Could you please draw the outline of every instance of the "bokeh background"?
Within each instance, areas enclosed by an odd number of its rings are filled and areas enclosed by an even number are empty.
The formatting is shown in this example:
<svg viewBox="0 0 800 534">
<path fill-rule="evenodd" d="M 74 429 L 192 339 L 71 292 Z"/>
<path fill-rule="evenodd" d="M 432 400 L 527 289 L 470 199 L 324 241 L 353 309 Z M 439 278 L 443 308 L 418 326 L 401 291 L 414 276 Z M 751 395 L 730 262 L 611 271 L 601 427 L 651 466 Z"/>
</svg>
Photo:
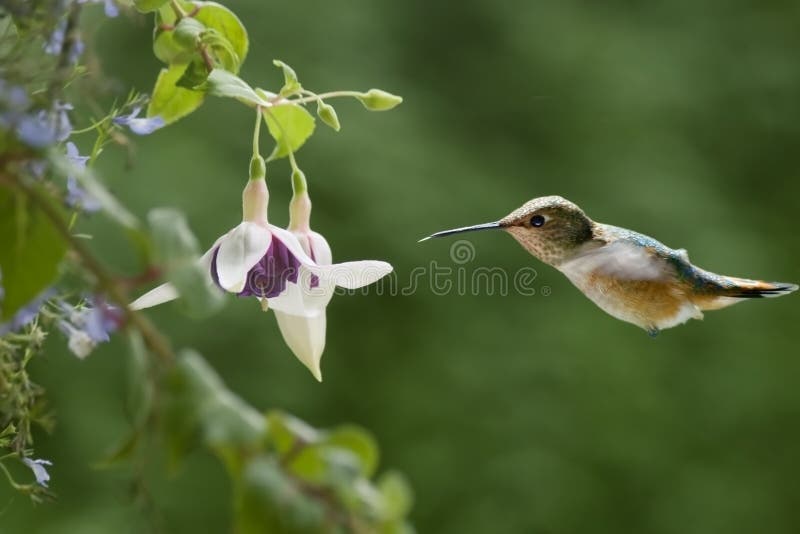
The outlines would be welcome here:
<svg viewBox="0 0 800 534">
<path fill-rule="evenodd" d="M 413 269 L 436 264 L 470 273 L 481 267 L 536 268 L 535 294 L 436 294 L 425 278 L 411 295 L 336 296 L 331 304 L 323 383 L 318 385 L 283 344 L 273 317 L 259 313 L 255 301 L 231 299 L 223 313 L 195 322 L 172 304 L 149 313 L 179 346 L 193 346 L 207 358 L 235 391 L 258 408 L 281 407 L 321 427 L 352 421 L 373 431 L 382 448 L 382 466 L 403 470 L 415 488 L 414 524 L 422 533 L 455 534 L 496 532 L 706 534 L 800 531 L 800 403 L 799 296 L 745 303 L 650 338 L 643 331 L 603 314 L 557 272 L 531 258 L 508 235 L 473 234 L 474 258 L 459 265 L 451 258 L 452 239 L 416 243 L 419 238 L 439 229 L 495 220 L 532 197 L 557 193 L 578 203 L 595 219 L 645 232 L 676 248 L 685 246 L 696 264 L 726 274 L 800 282 L 800 248 L 796 220 L 800 190 L 800 4 L 792 1 L 739 0 L 430 2 L 373 0 L 276 2 L 228 1 L 250 30 L 251 50 L 242 77 L 266 88 L 278 88 L 282 75 L 270 62 L 277 57 L 295 67 L 304 85 L 314 90 L 383 88 L 405 96 L 403 105 L 391 113 L 368 113 L 355 101 L 336 105 L 344 128 L 337 135 L 323 125 L 297 156 L 310 181 L 314 227 L 326 235 L 338 260 L 371 258 L 391 261 L 404 288 Z M 130 426 L 124 408 L 125 342 L 118 338 L 82 362 L 67 354 L 57 333 L 33 373 L 48 390 L 60 422 L 54 433 L 37 439 L 37 454 L 54 460 L 52 487 L 60 499 L 37 507 L 3 489 L 0 532 L 59 533 L 147 532 L 151 525 L 131 502 L 130 470 L 105 471 L 92 468 Z M 153 206 L 181 207 L 202 242 L 210 243 L 240 219 L 239 195 L 248 169 L 252 115 L 231 101 L 211 100 L 196 114 L 151 137 L 136 139 L 133 156 L 110 148 L 98 168 L 112 190 L 142 216 Z M 150 493 L 165 532 L 229 532 L 229 488 L 222 466 L 208 454 L 194 454 L 179 473 L 169 475 L 157 457 L 146 467 Z M 149 51 L 151 26 L 144 17 L 104 20 L 99 8 L 83 17 L 100 65 L 117 87 L 149 91 L 160 66 Z M 108 263 L 127 273 L 137 267 L 116 229 L 97 216 L 84 225 Z M 272 222 L 286 223 L 290 186 L 288 165 L 280 162 L 269 169 Z"/>
</svg>

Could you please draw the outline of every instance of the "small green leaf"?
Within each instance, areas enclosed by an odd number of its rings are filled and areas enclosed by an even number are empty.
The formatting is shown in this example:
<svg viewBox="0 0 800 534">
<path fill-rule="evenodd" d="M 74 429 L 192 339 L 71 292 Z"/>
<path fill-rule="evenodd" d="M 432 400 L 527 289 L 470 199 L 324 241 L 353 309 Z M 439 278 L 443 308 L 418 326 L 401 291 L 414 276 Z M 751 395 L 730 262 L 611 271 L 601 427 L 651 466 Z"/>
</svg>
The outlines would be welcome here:
<svg viewBox="0 0 800 534">
<path fill-rule="evenodd" d="M 368 110 L 377 111 L 382 111 L 389 110 L 399 105 L 403 101 L 402 97 L 377 89 L 371 89 L 367 92 L 361 94 L 356 97 Z"/>
<path fill-rule="evenodd" d="M 334 107 L 320 99 L 317 102 L 317 114 L 323 122 L 338 132 L 340 129 L 340 123 Z"/>
<path fill-rule="evenodd" d="M 409 484 L 404 476 L 397 472 L 391 471 L 383 474 L 377 481 L 377 486 L 383 498 L 384 503 L 382 519 L 390 521 L 400 520 L 406 517 L 410 511 L 413 501 L 413 494 Z"/>
<path fill-rule="evenodd" d="M 178 22 L 173 31 L 175 43 L 184 48 L 190 50 L 195 49 L 199 41 L 200 35 L 207 29 L 204 25 L 196 19 L 189 17 L 184 17 Z"/>
<path fill-rule="evenodd" d="M 325 506 L 321 501 L 301 491 L 297 484 L 282 471 L 280 465 L 271 458 L 261 455 L 249 461 L 245 467 L 240 485 L 236 493 L 235 516 L 235 532 L 242 534 L 262 534 L 266 533 L 295 534 L 309 534 L 330 531 L 324 527 L 327 519 Z"/>
<path fill-rule="evenodd" d="M 270 133 L 277 143 L 268 160 L 269 161 L 288 156 L 289 151 L 296 152 L 313 133 L 315 126 L 315 121 L 312 115 L 304 108 L 295 104 L 282 104 L 264 110 L 264 116 Z"/>
<path fill-rule="evenodd" d="M 130 330 L 128 336 L 130 345 L 127 386 L 127 396 L 126 403 L 128 412 L 132 415 L 134 428 L 140 428 L 144 426 L 151 413 L 154 397 L 154 387 L 150 362 L 150 357 L 141 334 L 135 330 Z"/>
<path fill-rule="evenodd" d="M 190 90 L 198 90 L 198 86 L 202 85 L 206 80 L 208 76 L 208 70 L 204 62 L 200 58 L 195 58 L 186 68 L 181 76 L 176 83 L 176 87 L 183 88 Z"/>
<path fill-rule="evenodd" d="M 248 52 L 249 41 L 246 29 L 239 18 L 228 8 L 218 3 L 210 2 L 193 2 L 197 10 L 194 16 L 195 19 L 204 24 L 207 28 L 215 30 L 231 47 L 237 59 L 237 67 L 231 71 L 237 73 L 240 65 L 244 62 Z"/>
<path fill-rule="evenodd" d="M 213 29 L 208 29 L 201 34 L 200 39 L 201 44 L 208 48 L 213 59 L 224 69 L 233 72 L 238 72 L 241 63 L 239 58 L 230 42 L 222 35 L 217 31 Z"/>
<path fill-rule="evenodd" d="M 169 3 L 170 0 L 133 0 L 133 3 L 136 9 L 141 12 L 144 13 L 155 11 Z"/>
<path fill-rule="evenodd" d="M 280 91 L 281 96 L 286 97 L 294 94 L 302 90 L 302 87 L 298 80 L 296 73 L 291 67 L 282 61 L 275 59 L 272 63 L 283 70 L 284 80 L 284 85 Z"/>
<path fill-rule="evenodd" d="M 251 106 L 261 105 L 269 107 L 270 103 L 259 96 L 256 91 L 240 78 L 232 73 L 222 69 L 214 69 L 208 76 L 206 83 L 206 87 L 209 94 L 221 97 L 234 98 Z"/>
<path fill-rule="evenodd" d="M 155 15 L 154 39 L 153 46 L 154 55 L 160 60 L 167 64 L 180 63 L 188 63 L 197 53 L 196 46 L 192 45 L 187 48 L 176 41 L 174 27 L 177 21 L 174 11 L 168 6 L 164 6 L 157 11 Z"/>
<path fill-rule="evenodd" d="M 320 436 L 318 431 L 303 421 L 287 413 L 277 410 L 272 410 L 266 414 L 267 430 L 267 438 L 278 454 L 282 456 L 300 447 L 319 442 Z"/>
<path fill-rule="evenodd" d="M 197 442 L 200 438 L 226 461 L 229 468 L 235 468 L 240 456 L 237 451 L 257 449 L 263 438 L 266 426 L 264 418 L 255 410 L 226 388 L 221 379 L 199 354 L 189 350 L 182 350 L 167 382 L 167 399 L 164 422 L 164 430 L 167 436 L 168 447 L 173 465 L 177 463 Z"/>
<path fill-rule="evenodd" d="M 361 471 L 363 476 L 367 478 L 371 477 L 377 468 L 379 456 L 377 443 L 373 437 L 363 429 L 355 426 L 342 426 L 329 433 L 324 441 L 326 445 L 338 447 L 352 452 L 358 459 L 361 465 Z"/>
<path fill-rule="evenodd" d="M 159 116 L 168 124 L 172 123 L 196 110 L 203 102 L 205 95 L 202 91 L 190 90 L 176 85 L 187 69 L 187 64 L 176 64 L 161 70 L 153 90 L 147 113 L 148 117 Z"/>
<path fill-rule="evenodd" d="M 48 153 L 48 159 L 58 175 L 63 176 L 73 176 L 88 194 L 93 197 L 99 202 L 104 214 L 122 226 L 130 230 L 135 234 L 140 231 L 139 220 L 125 208 L 97 179 L 91 168 L 78 166 L 61 152 L 54 149 Z"/>
<path fill-rule="evenodd" d="M 165 271 L 167 280 L 173 284 L 182 298 L 181 302 L 185 305 L 190 315 L 197 317 L 207 316 L 218 310 L 224 302 L 223 294 L 212 282 L 206 267 L 201 264 L 199 257 L 199 246 L 182 213 L 172 208 L 159 208 L 151 210 L 148 216 L 156 261 Z"/>
<path fill-rule="evenodd" d="M 5 294 L 0 304 L 0 324 L 10 318 L 23 306 L 31 301 L 55 281 L 60 263 L 66 251 L 66 247 L 63 237 L 39 208 L 28 204 L 25 197 L 4 187 L 0 187 L 0 266 L 0 273 Z M 60 209 L 54 204 L 51 209 Z"/>
</svg>

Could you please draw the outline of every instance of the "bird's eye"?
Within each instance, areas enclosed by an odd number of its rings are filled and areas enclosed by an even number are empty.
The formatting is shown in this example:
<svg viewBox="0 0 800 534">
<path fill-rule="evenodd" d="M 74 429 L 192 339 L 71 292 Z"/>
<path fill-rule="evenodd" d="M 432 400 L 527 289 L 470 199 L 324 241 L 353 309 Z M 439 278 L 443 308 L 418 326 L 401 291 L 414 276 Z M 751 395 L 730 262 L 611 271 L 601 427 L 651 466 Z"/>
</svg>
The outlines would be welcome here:
<svg viewBox="0 0 800 534">
<path fill-rule="evenodd" d="M 532 227 L 541 227 L 545 222 L 545 217 L 541 215 L 535 215 L 530 218 L 530 223 Z"/>
</svg>

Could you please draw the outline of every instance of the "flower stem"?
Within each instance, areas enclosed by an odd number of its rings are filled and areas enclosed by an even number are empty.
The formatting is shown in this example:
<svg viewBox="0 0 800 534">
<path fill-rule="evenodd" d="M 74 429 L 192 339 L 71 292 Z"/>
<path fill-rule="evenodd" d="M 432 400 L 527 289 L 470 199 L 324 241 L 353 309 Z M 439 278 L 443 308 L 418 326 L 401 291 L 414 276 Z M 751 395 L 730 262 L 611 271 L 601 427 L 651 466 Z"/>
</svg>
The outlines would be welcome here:
<svg viewBox="0 0 800 534">
<path fill-rule="evenodd" d="M 178 19 L 180 19 L 187 16 L 187 14 L 183 9 L 178 1 L 179 0 L 171 0 L 170 4 Z"/>
<path fill-rule="evenodd" d="M 327 98 L 350 97 L 357 97 L 363 94 L 362 92 L 356 91 L 336 91 L 332 92 L 322 93 L 311 96 L 308 96 L 300 98 L 287 100 L 288 103 L 299 104 L 303 104 L 323 100 Z"/>
<path fill-rule="evenodd" d="M 256 119 L 254 128 L 253 139 L 253 157 L 260 156 L 259 146 L 261 121 L 262 121 L 262 112 L 260 106 L 256 106 Z"/>
</svg>

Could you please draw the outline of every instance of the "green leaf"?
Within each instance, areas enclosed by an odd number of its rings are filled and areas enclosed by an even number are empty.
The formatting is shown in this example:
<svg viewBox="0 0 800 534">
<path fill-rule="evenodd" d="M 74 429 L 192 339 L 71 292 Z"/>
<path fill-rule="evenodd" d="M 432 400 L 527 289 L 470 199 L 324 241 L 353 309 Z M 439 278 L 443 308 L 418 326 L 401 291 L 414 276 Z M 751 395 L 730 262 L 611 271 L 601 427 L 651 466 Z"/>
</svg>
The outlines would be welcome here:
<svg viewBox="0 0 800 534">
<path fill-rule="evenodd" d="M 229 43 L 238 60 L 238 64 L 236 68 L 233 72 L 238 72 L 238 68 L 244 62 L 248 52 L 249 41 L 246 29 L 239 18 L 228 8 L 215 2 L 193 2 L 194 6 L 198 9 L 194 17 L 208 28 L 215 30 Z"/>
<path fill-rule="evenodd" d="M 291 67 L 282 61 L 275 59 L 272 63 L 283 70 L 284 80 L 284 85 L 280 91 L 281 96 L 286 97 L 296 93 L 303 89 L 298 80 L 296 73 Z"/>
<path fill-rule="evenodd" d="M 166 124 L 170 124 L 184 117 L 197 109 L 203 102 L 205 96 L 204 92 L 178 87 L 176 84 L 184 73 L 187 67 L 186 65 L 176 64 L 161 70 L 153 90 L 147 113 L 147 117 L 159 116 L 163 118 Z"/>
<path fill-rule="evenodd" d="M 0 268 L 1 281 L 5 294 L 0 304 L 0 323 L 8 320 L 22 307 L 40 294 L 55 281 L 60 263 L 66 251 L 64 239 L 40 209 L 27 203 L 26 197 L 0 186 Z M 54 204 L 51 209 L 59 209 Z"/>
<path fill-rule="evenodd" d="M 137 10 L 144 13 L 155 11 L 169 3 L 170 0 L 133 0 L 134 5 Z"/>
<path fill-rule="evenodd" d="M 188 17 L 183 17 L 176 25 L 173 31 L 174 35 L 174 42 L 185 49 L 191 50 L 195 49 L 199 41 L 200 36 L 206 29 L 205 25 L 194 18 Z"/>
<path fill-rule="evenodd" d="M 317 102 L 317 114 L 322 121 L 333 129 L 338 132 L 340 129 L 340 123 L 334 107 L 320 99 Z"/>
<path fill-rule="evenodd" d="M 325 531 L 326 510 L 321 501 L 302 491 L 298 485 L 281 470 L 280 465 L 271 458 L 261 455 L 248 462 L 244 470 L 241 482 L 236 493 L 235 518 L 235 532 L 242 534 L 262 534 L 266 533 L 285 534 L 314 534 Z"/>
<path fill-rule="evenodd" d="M 389 110 L 399 105 L 403 101 L 402 97 L 395 95 L 379 89 L 371 89 L 367 92 L 361 94 L 355 97 L 369 110 L 376 111 L 382 111 Z"/>
<path fill-rule="evenodd" d="M 185 47 L 176 41 L 174 29 L 165 29 L 175 25 L 177 21 L 176 16 L 170 6 L 161 7 L 156 13 L 155 20 L 153 50 L 156 57 L 163 62 L 167 64 L 180 63 L 187 64 L 197 53 L 196 46 Z"/>
<path fill-rule="evenodd" d="M 208 70 L 203 60 L 196 58 L 188 65 L 181 76 L 176 83 L 176 87 L 192 90 L 199 90 L 199 86 L 205 82 L 208 76 Z"/>
<path fill-rule="evenodd" d="M 130 330 L 128 336 L 130 344 L 127 387 L 127 410 L 131 415 L 134 427 L 139 428 L 144 426 L 151 413 L 155 394 L 150 363 L 150 357 L 141 334 L 135 330 Z"/>
<path fill-rule="evenodd" d="M 358 459 L 361 466 L 361 474 L 367 478 L 371 477 L 374 473 L 377 467 L 379 458 L 378 447 L 374 438 L 365 430 L 355 426 L 342 426 L 329 433 L 324 441 L 326 445 L 333 446 L 345 449 L 353 453 Z"/>
<path fill-rule="evenodd" d="M 313 133 L 315 126 L 315 121 L 312 115 L 304 108 L 295 104 L 284 104 L 264 109 L 264 116 L 270 133 L 277 143 L 275 148 L 269 157 L 268 161 L 286 157 L 290 151 L 295 153 Z"/>
<path fill-rule="evenodd" d="M 404 476 L 397 472 L 391 471 L 383 474 L 379 479 L 377 483 L 378 489 L 383 497 L 384 505 L 383 513 L 381 515 L 383 520 L 393 521 L 400 520 L 406 517 L 410 511 L 413 503 L 413 494 L 409 484 Z"/>
<path fill-rule="evenodd" d="M 183 350 L 167 380 L 167 399 L 165 411 L 164 427 L 171 459 L 173 466 L 200 440 L 217 452 L 226 462 L 233 473 L 237 470 L 240 459 L 245 451 L 256 450 L 262 442 L 266 427 L 264 417 L 228 389 L 216 373 L 200 355 L 190 350 Z"/>
<path fill-rule="evenodd" d="M 48 152 L 48 159 L 58 175 L 65 177 L 73 176 L 88 194 L 93 197 L 99 202 L 104 213 L 113 220 L 128 229 L 138 233 L 140 227 L 138 219 L 125 208 L 97 179 L 91 168 L 79 166 L 60 152 L 54 149 Z"/>
<path fill-rule="evenodd" d="M 177 210 L 169 208 L 158 208 L 151 211 L 148 216 L 156 261 L 165 271 L 167 280 L 173 284 L 182 298 L 181 302 L 185 305 L 190 315 L 197 317 L 206 316 L 220 309 L 224 301 L 222 292 L 212 282 L 206 267 L 201 264 L 199 245 L 184 216 Z"/>
<path fill-rule="evenodd" d="M 230 42 L 222 35 L 213 28 L 203 32 L 200 38 L 200 43 L 210 49 L 211 58 L 224 69 L 233 72 L 238 72 L 241 63 L 239 58 Z"/>
<path fill-rule="evenodd" d="M 206 83 L 206 88 L 209 94 L 221 97 L 234 98 L 242 102 L 252 106 L 260 105 L 269 107 L 270 103 L 259 96 L 256 91 L 240 78 L 232 73 L 222 69 L 214 69 L 208 76 Z"/>
<path fill-rule="evenodd" d="M 320 433 L 315 429 L 303 421 L 287 413 L 278 410 L 274 410 L 267 413 L 266 418 L 268 431 L 267 438 L 279 455 L 284 455 L 295 450 L 299 446 L 304 446 L 316 443 L 320 440 Z"/>
</svg>

